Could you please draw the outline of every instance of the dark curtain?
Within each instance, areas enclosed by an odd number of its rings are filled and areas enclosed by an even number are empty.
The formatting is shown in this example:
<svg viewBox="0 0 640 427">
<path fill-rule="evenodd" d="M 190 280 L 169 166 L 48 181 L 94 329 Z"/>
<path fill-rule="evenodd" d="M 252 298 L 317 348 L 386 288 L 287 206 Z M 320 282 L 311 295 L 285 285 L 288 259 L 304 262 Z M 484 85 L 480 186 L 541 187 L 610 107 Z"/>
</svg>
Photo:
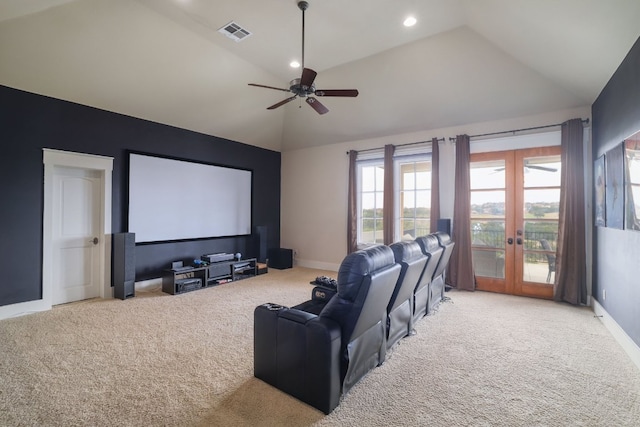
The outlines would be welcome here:
<svg viewBox="0 0 640 427">
<path fill-rule="evenodd" d="M 455 243 L 449 266 L 447 283 L 458 289 L 475 291 L 475 280 L 472 261 L 470 221 L 470 144 L 468 135 L 458 135 L 456 139 L 455 185 L 453 224 L 452 237 Z"/>
<path fill-rule="evenodd" d="M 439 188 L 440 190 L 439 179 L 439 147 L 437 138 L 432 138 L 432 156 L 431 195 L 430 222 L 430 233 L 433 233 L 437 231 L 437 222 L 440 217 L 440 195 Z"/>
<path fill-rule="evenodd" d="M 585 229 L 584 170 L 583 145 L 583 128 L 581 119 L 572 119 L 562 124 L 561 133 L 561 159 L 562 165 L 559 216 L 559 227 L 556 254 L 556 270 L 554 284 L 554 300 L 567 302 L 575 305 L 586 304 L 586 274 Z"/>
<path fill-rule="evenodd" d="M 357 171 L 356 169 L 357 151 L 351 150 L 349 154 L 348 203 L 348 212 L 347 216 L 348 220 L 347 228 L 347 250 L 349 254 L 357 250 Z"/>
<path fill-rule="evenodd" d="M 395 146 L 390 144 L 385 145 L 384 154 L 384 185 L 383 208 L 383 238 L 384 244 L 388 245 L 394 243 L 394 176 L 393 157 L 395 150 Z"/>
</svg>

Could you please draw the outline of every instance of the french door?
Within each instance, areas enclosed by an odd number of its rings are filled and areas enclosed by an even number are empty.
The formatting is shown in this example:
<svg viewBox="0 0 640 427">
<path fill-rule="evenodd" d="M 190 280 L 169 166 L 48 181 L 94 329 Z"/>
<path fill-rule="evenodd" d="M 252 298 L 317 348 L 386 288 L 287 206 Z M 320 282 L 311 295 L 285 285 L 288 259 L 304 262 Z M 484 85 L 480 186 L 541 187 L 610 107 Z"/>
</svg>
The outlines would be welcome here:
<svg viewBox="0 0 640 427">
<path fill-rule="evenodd" d="M 495 292 L 544 298 L 552 298 L 555 269 L 555 253 L 558 231 L 561 162 L 559 146 L 472 154 L 470 167 L 471 187 L 471 227 L 473 265 L 476 278 L 476 289 Z"/>
</svg>

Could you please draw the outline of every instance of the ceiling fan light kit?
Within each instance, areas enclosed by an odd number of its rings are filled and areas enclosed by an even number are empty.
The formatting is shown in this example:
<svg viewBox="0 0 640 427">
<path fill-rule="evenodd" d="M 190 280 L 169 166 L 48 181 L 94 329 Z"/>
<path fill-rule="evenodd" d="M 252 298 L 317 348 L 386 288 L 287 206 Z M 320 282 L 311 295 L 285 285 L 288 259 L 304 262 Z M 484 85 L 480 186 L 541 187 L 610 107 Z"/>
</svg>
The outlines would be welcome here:
<svg viewBox="0 0 640 427">
<path fill-rule="evenodd" d="M 292 101 L 298 97 L 302 98 L 306 98 L 306 103 L 312 107 L 318 114 L 326 114 L 329 110 L 313 96 L 353 97 L 357 97 L 359 93 L 357 89 L 328 89 L 324 90 L 316 89 L 314 82 L 317 74 L 314 70 L 304 67 L 304 52 L 305 30 L 305 12 L 309 6 L 308 1 L 299 1 L 298 6 L 302 13 L 302 72 L 301 77 L 290 81 L 288 89 L 279 88 L 260 84 L 249 83 L 250 86 L 260 87 L 265 88 L 293 93 L 294 95 L 279 102 L 266 109 L 272 110 L 277 108 Z"/>
</svg>

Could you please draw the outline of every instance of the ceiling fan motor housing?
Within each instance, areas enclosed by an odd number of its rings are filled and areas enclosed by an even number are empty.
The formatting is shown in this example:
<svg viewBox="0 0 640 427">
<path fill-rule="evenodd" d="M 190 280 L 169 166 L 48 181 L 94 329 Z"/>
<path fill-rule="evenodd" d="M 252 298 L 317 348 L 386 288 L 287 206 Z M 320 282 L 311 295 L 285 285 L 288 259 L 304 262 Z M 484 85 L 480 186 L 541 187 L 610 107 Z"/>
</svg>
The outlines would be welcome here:
<svg viewBox="0 0 640 427">
<path fill-rule="evenodd" d="M 290 91 L 295 94 L 301 97 L 305 97 L 314 93 L 315 91 L 315 84 L 313 84 L 309 87 L 301 85 L 301 78 L 297 78 L 290 81 L 289 86 L 290 84 Z"/>
</svg>

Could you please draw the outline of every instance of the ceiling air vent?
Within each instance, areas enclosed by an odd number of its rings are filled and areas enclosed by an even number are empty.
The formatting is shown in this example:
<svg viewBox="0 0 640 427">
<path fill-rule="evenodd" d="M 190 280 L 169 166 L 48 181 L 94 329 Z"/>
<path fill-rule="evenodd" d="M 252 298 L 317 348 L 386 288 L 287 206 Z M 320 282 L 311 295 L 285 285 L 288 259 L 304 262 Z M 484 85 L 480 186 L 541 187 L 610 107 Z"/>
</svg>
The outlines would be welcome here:
<svg viewBox="0 0 640 427">
<path fill-rule="evenodd" d="M 236 42 L 239 42 L 253 34 L 247 30 L 243 28 L 235 22 L 231 22 L 218 30 L 219 32 Z"/>
</svg>

